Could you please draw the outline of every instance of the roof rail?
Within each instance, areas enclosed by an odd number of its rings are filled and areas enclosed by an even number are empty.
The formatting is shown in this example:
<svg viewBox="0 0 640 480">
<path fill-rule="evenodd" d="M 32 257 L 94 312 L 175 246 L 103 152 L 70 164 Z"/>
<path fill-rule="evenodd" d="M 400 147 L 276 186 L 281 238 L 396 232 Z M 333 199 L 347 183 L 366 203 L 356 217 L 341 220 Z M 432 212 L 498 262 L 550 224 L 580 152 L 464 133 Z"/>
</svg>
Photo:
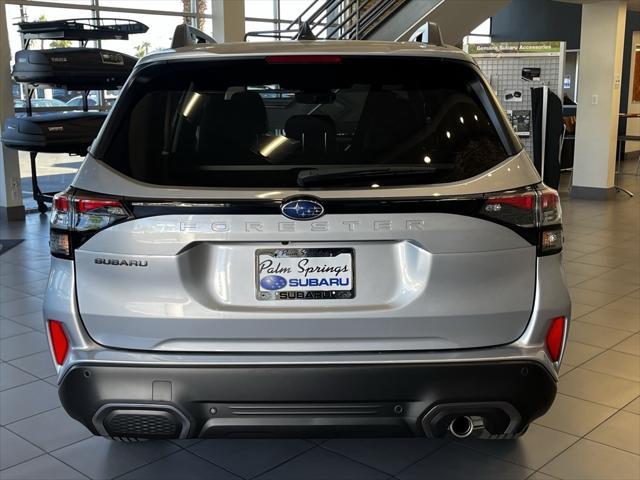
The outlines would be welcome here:
<svg viewBox="0 0 640 480">
<path fill-rule="evenodd" d="M 409 41 L 414 42 L 420 42 L 429 44 L 437 46 L 443 46 L 442 36 L 441 31 L 437 23 L 433 22 L 427 22 L 420 27 L 410 36 Z"/>
<path fill-rule="evenodd" d="M 295 35 L 294 40 L 311 40 L 309 41 L 317 40 L 317 38 L 314 34 L 308 22 L 301 20 L 298 33 Z"/>
<path fill-rule="evenodd" d="M 185 24 L 180 24 L 175 29 L 171 45 L 172 49 L 198 44 L 215 44 L 217 43 L 214 38 L 210 36 L 198 29 Z"/>
</svg>

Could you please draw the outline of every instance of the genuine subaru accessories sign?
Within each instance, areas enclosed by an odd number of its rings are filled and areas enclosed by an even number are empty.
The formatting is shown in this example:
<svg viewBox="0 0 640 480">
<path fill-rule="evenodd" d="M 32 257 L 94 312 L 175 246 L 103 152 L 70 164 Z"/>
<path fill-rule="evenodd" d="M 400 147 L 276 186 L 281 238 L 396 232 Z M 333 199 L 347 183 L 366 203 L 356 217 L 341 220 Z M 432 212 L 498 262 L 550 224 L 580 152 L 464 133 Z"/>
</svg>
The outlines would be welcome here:
<svg viewBox="0 0 640 480">
<path fill-rule="evenodd" d="M 295 220 L 310 220 L 318 218 L 324 214 L 324 207 L 317 201 L 309 199 L 300 198 L 300 199 L 291 200 L 286 202 L 281 205 L 281 212 L 286 217 Z"/>
<path fill-rule="evenodd" d="M 261 300 L 300 300 L 349 299 L 355 297 L 354 252 L 352 248 L 326 248 L 322 249 L 292 248 L 261 250 L 256 250 L 256 299 Z"/>
</svg>

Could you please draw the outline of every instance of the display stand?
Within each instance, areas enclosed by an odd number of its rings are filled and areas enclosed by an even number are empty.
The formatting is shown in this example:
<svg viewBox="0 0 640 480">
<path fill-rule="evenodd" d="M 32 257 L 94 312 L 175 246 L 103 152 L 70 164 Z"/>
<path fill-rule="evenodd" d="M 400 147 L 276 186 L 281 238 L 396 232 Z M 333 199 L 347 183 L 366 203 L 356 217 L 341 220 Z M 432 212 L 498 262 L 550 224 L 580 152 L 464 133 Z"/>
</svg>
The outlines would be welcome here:
<svg viewBox="0 0 640 480">
<path fill-rule="evenodd" d="M 531 93 L 531 87 L 548 87 L 551 92 L 561 96 L 563 87 L 563 80 L 565 49 L 565 43 L 558 41 L 546 41 L 544 42 L 496 42 L 488 44 L 469 44 L 464 47 L 474 59 L 484 74 L 506 113 L 515 133 L 519 138 L 529 156 L 533 159 L 533 109 Z"/>
<path fill-rule="evenodd" d="M 534 164 L 545 184 L 553 188 L 558 189 L 560 176 L 560 163 L 562 144 L 565 132 L 565 126 L 562 120 L 562 101 L 546 86 L 531 89 L 533 126 L 533 158 Z"/>
<path fill-rule="evenodd" d="M 620 175 L 623 175 L 622 168 L 622 160 L 624 153 L 624 146 L 626 141 L 640 141 L 640 136 L 622 135 L 618 135 L 617 140 L 617 149 L 615 173 L 614 189 L 618 192 L 626 193 L 630 198 L 634 197 L 634 193 L 618 184 L 618 179 Z M 619 116 L 620 121 L 630 118 L 640 118 L 640 114 L 626 113 L 620 113 Z M 637 164 L 640 165 L 640 159 Z"/>
</svg>

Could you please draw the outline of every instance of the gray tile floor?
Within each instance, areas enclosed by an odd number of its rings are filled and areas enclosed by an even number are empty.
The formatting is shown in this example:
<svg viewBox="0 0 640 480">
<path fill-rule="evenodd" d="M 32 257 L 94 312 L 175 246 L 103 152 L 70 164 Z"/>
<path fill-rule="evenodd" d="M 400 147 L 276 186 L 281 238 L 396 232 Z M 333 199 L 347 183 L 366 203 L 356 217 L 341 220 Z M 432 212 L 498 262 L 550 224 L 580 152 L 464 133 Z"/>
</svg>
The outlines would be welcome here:
<svg viewBox="0 0 640 480">
<path fill-rule="evenodd" d="M 64 414 L 56 393 L 54 372 L 48 352 L 39 312 L 48 269 L 47 222 L 38 215 L 29 215 L 25 223 L 0 224 L 0 238 L 22 238 L 25 242 L 0 256 L 0 479 L 240 479 L 454 479 L 640 479 L 640 199 L 618 194 L 615 200 L 604 202 L 563 199 L 567 241 L 565 252 L 566 272 L 574 303 L 574 316 L 557 398 L 549 413 L 534 423 L 524 437 L 516 441 L 496 442 L 412 439 L 242 440 L 163 441 L 124 445 L 92 436 L 79 424 Z M 625 175 L 623 183 L 640 194 L 639 178 Z"/>
</svg>

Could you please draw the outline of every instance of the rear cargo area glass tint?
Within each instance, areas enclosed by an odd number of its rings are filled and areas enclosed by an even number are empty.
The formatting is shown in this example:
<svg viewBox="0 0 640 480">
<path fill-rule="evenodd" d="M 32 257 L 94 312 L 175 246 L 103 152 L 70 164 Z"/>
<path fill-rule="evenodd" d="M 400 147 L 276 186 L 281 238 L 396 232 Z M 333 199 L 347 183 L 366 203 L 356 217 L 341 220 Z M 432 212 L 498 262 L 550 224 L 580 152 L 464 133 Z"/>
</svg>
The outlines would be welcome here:
<svg viewBox="0 0 640 480">
<path fill-rule="evenodd" d="M 444 183 L 466 179 L 488 170 L 512 154 L 513 145 L 501 142 L 508 137 L 499 116 L 485 108 L 495 109 L 474 67 L 466 63 L 414 57 L 357 57 L 345 56 L 332 63 L 303 63 L 269 62 L 265 59 L 221 60 L 152 65 L 139 71 L 116 106 L 111 125 L 101 137 L 94 153 L 113 167 L 136 180 L 159 185 L 189 186 L 279 188 L 306 186 L 300 179 L 340 168 L 346 172 L 376 169 L 364 175 L 328 175 L 314 182 L 313 186 L 361 187 Z"/>
</svg>

